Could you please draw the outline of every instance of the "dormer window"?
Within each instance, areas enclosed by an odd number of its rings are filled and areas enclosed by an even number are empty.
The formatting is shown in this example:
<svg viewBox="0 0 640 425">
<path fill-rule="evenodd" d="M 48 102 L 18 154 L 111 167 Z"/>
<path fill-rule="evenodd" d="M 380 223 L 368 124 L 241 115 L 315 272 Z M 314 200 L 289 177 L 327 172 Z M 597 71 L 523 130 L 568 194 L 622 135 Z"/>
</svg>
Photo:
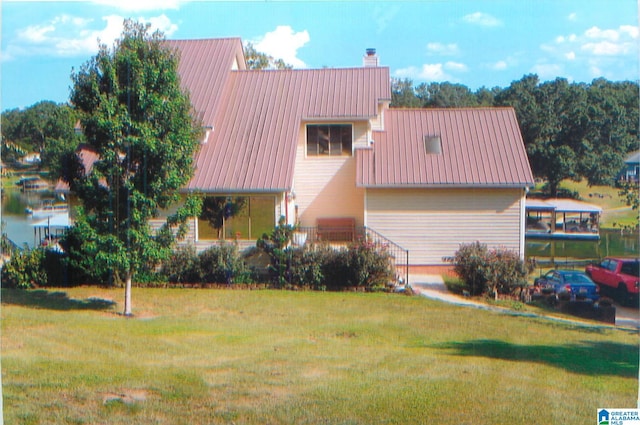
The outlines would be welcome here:
<svg viewBox="0 0 640 425">
<path fill-rule="evenodd" d="M 352 148 L 353 132 L 351 124 L 307 124 L 307 156 L 352 156 Z"/>
</svg>

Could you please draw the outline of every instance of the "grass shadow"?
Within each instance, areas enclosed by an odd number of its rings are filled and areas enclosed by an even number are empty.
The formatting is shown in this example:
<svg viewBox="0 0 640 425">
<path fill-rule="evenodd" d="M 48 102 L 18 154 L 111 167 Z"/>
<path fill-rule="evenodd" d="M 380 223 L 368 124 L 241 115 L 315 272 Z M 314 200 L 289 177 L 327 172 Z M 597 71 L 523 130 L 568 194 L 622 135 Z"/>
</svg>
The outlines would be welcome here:
<svg viewBox="0 0 640 425">
<path fill-rule="evenodd" d="M 536 363 L 550 365 L 574 373 L 593 376 L 602 375 L 637 378 L 638 374 L 639 353 L 637 345 L 608 342 L 600 342 L 586 341 L 579 344 L 561 345 L 523 345 L 510 343 L 498 340 L 483 340 L 455 342 L 439 345 L 436 348 L 452 351 L 452 354 L 460 356 L 483 357 L 504 360 Z"/>
<path fill-rule="evenodd" d="M 83 300 L 69 298 L 65 292 L 56 291 L 52 292 L 45 290 L 41 290 L 1 289 L 1 304 L 15 305 L 43 309 L 66 311 L 75 310 L 108 310 L 117 304 L 114 301 L 97 298 L 90 298 Z"/>
</svg>

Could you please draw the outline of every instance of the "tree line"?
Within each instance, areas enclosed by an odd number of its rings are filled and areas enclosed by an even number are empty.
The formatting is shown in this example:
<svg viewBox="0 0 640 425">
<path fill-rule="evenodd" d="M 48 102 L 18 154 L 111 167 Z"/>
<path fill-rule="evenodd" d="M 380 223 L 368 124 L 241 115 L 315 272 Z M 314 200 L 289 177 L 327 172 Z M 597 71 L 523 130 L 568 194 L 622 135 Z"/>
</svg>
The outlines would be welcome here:
<svg viewBox="0 0 640 425">
<path fill-rule="evenodd" d="M 630 81 L 614 82 L 602 78 L 596 79 L 589 83 L 571 83 L 561 77 L 551 81 L 541 82 L 537 75 L 531 74 L 511 83 L 509 87 L 488 89 L 484 87 L 474 91 L 461 84 L 445 83 L 421 83 L 415 87 L 410 79 L 393 79 L 392 84 L 392 107 L 410 108 L 497 107 L 511 106 L 515 109 L 533 173 L 547 182 L 545 189 L 550 196 L 557 196 L 560 182 L 565 179 L 586 180 L 591 185 L 610 185 L 614 183 L 624 165 L 624 160 L 627 155 L 638 148 L 639 116 L 639 83 Z"/>
</svg>

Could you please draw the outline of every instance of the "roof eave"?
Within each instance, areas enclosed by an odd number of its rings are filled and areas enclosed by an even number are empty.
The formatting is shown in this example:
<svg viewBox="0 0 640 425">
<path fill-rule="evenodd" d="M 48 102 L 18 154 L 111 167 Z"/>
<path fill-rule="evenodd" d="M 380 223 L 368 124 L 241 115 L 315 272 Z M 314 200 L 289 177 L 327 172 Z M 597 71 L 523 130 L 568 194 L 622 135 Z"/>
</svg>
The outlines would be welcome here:
<svg viewBox="0 0 640 425">
<path fill-rule="evenodd" d="M 487 184 L 473 183 L 462 184 L 454 183 L 426 184 L 386 184 L 382 185 L 378 184 L 357 184 L 357 187 L 372 189 L 524 189 L 533 186 L 534 182 L 520 182 L 516 183 L 491 183 Z"/>
</svg>

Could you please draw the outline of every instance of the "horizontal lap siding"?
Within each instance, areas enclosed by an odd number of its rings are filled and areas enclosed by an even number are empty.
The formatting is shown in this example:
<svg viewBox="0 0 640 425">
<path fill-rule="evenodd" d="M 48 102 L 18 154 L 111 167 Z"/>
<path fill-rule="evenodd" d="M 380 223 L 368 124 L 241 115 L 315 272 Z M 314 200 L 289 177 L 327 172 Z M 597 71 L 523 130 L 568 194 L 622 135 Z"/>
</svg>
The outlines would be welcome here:
<svg viewBox="0 0 640 425">
<path fill-rule="evenodd" d="M 367 194 L 367 226 L 410 251 L 410 264 L 443 264 L 443 257 L 452 256 L 462 243 L 469 243 L 479 241 L 491 247 L 505 248 L 519 252 L 520 242 L 520 207 L 522 190 L 460 189 L 435 189 L 431 190 L 395 189 L 376 190 L 368 189 Z"/>
<path fill-rule="evenodd" d="M 298 208 L 298 218 L 301 226 L 315 227 L 317 218 L 332 217 L 350 217 L 355 218 L 357 226 L 364 225 L 364 189 L 355 186 L 356 164 L 355 156 L 347 157 L 305 157 L 305 141 L 304 126 L 302 126 L 296 157 L 294 180 L 295 203 Z"/>
</svg>

